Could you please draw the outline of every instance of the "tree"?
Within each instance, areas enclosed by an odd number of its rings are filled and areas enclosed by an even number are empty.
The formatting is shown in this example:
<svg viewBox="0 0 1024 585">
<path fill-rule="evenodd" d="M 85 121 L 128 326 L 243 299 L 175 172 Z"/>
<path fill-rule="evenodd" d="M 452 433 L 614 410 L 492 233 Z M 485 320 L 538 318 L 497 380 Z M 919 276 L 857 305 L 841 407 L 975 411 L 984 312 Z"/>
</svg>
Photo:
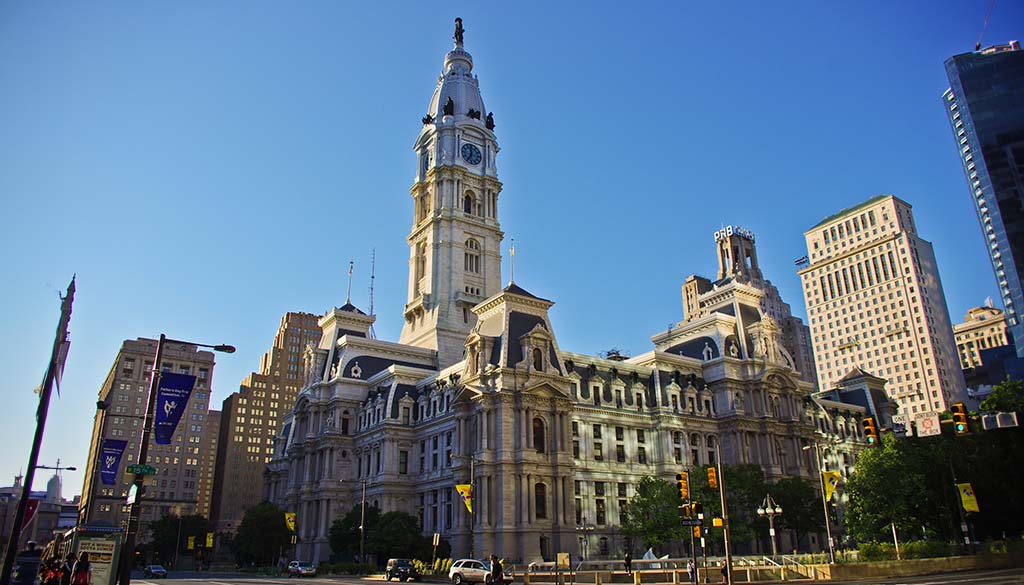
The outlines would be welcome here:
<svg viewBox="0 0 1024 585">
<path fill-rule="evenodd" d="M 754 538 L 759 536 L 767 543 L 768 526 L 766 521 L 762 527 L 755 523 L 756 511 L 768 490 L 761 466 L 749 464 L 740 465 L 723 465 L 719 482 L 724 482 L 729 516 L 730 543 L 734 550 L 743 551 Z M 705 528 L 711 528 L 712 518 L 722 516 L 719 489 L 707 486 L 707 469 L 703 467 L 693 467 L 690 473 L 691 499 L 702 503 L 705 517 Z M 724 530 L 712 528 L 706 535 L 712 550 L 718 545 L 724 551 Z"/>
<path fill-rule="evenodd" d="M 679 521 L 678 508 L 682 503 L 677 487 L 673 484 L 663 480 L 645 475 L 636 486 L 636 493 L 629 501 L 621 529 L 622 534 L 629 538 L 643 541 L 647 547 L 658 550 L 668 546 L 671 541 L 682 537 L 683 531 Z"/>
<path fill-rule="evenodd" d="M 262 565 L 273 565 L 282 548 L 290 544 L 292 534 L 285 522 L 285 510 L 274 504 L 266 501 L 248 509 L 238 527 L 233 544 L 233 549 L 236 559 L 242 563 L 256 563 Z"/>
<path fill-rule="evenodd" d="M 1008 376 L 1006 380 L 995 385 L 991 394 L 981 401 L 980 406 L 980 410 L 986 410 L 1024 413 L 1024 386 L 1019 380 L 1011 380 Z"/>
<path fill-rule="evenodd" d="M 366 546 L 367 552 L 376 556 L 379 561 L 391 558 L 408 558 L 429 559 L 432 551 L 432 541 L 422 534 L 417 518 L 405 512 L 394 511 L 385 513 L 380 516 L 379 523 L 374 526 L 372 530 L 368 530 Z"/>
<path fill-rule="evenodd" d="M 345 516 L 334 521 L 329 530 L 329 543 L 336 559 L 354 560 L 358 557 L 360 540 L 359 529 L 361 514 L 361 505 L 357 503 Z M 372 506 L 367 506 L 365 513 L 365 523 L 367 535 L 379 524 L 381 513 L 379 508 Z"/>
<path fill-rule="evenodd" d="M 188 536 L 195 537 L 195 542 L 203 543 L 209 527 L 208 519 L 199 515 L 176 516 L 170 514 L 148 524 L 152 536 L 151 540 L 152 548 L 156 558 L 163 563 L 171 563 L 175 558 L 175 547 L 177 546 L 179 558 L 192 554 L 187 548 Z"/>
<path fill-rule="evenodd" d="M 781 528 L 793 531 L 797 548 L 801 548 L 804 540 L 809 533 L 825 532 L 824 513 L 822 509 L 820 496 L 817 490 L 818 483 L 804 478 L 791 476 L 782 478 L 769 488 L 774 500 L 783 510 L 783 514 L 777 523 Z"/>
</svg>

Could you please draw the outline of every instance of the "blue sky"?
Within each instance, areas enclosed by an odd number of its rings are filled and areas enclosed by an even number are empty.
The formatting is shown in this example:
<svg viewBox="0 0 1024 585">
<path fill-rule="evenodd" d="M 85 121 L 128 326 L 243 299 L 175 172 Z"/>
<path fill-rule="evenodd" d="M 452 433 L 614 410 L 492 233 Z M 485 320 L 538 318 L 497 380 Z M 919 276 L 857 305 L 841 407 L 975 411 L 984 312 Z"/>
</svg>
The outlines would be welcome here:
<svg viewBox="0 0 1024 585">
<path fill-rule="evenodd" d="M 415 138 L 451 39 L 453 18 L 461 15 L 486 104 L 498 122 L 501 227 L 517 242 L 517 283 L 556 302 L 551 314 L 561 348 L 587 354 L 617 347 L 636 355 L 650 348 L 649 337 L 682 317 L 680 285 L 691 272 L 714 276 L 713 230 L 734 223 L 755 231 L 763 270 L 801 317 L 806 313 L 792 261 L 806 253 L 802 233 L 823 217 L 878 193 L 893 193 L 912 204 L 921 235 L 934 243 L 953 321 L 997 291 L 939 97 L 947 85 L 942 60 L 974 48 L 989 1 L 961 2 L 664 2 L 489 3 L 241 2 L 4 3 L 0 8 L 0 198 L 4 210 L 0 244 L 5 285 L 0 288 L 0 355 L 6 415 L 0 429 L 0 485 L 7 485 L 28 460 L 36 398 L 58 315 L 58 292 L 76 272 L 79 290 L 71 325 L 73 341 L 62 396 L 53 402 L 40 462 L 85 465 L 96 394 L 123 339 L 159 335 L 239 347 L 235 355 L 218 355 L 213 387 L 218 406 L 266 351 L 284 311 L 322 312 L 344 302 L 348 260 L 356 260 L 353 301 L 366 310 L 370 251 L 377 249 L 376 332 L 383 339 L 397 340 L 406 290 Z M 1024 39 L 1024 4 L 1003 1 L 995 6 L 984 44 Z M 82 473 L 67 477 L 65 493 L 80 492 Z"/>
</svg>

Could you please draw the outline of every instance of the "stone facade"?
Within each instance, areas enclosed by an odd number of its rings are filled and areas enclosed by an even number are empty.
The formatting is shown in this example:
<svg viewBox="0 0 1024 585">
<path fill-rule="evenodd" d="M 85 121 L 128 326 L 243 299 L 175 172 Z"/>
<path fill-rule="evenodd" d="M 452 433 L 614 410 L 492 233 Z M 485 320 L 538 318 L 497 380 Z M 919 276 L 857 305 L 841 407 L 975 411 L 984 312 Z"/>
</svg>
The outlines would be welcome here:
<svg viewBox="0 0 1024 585">
<path fill-rule="evenodd" d="M 582 355 L 561 349 L 548 314 L 554 303 L 530 293 L 513 281 L 501 289 L 496 168 L 492 118 L 484 118 L 477 82 L 460 39 L 448 56 L 415 149 L 420 159 L 410 243 L 410 301 L 400 343 L 371 339 L 367 334 L 375 319 L 350 304 L 330 310 L 318 321 L 324 336 L 303 355 L 304 386 L 291 413 L 286 414 L 264 477 L 265 497 L 297 513 L 297 557 L 318 562 L 329 559 L 329 525 L 360 503 L 364 488 L 366 505 L 416 515 L 425 534 L 437 532 L 452 544 L 454 556 L 496 554 L 512 562 L 551 560 L 561 550 L 601 559 L 621 555 L 624 544 L 619 532 L 622 511 L 640 477 L 651 475 L 671 480 L 679 470 L 721 462 L 760 464 L 770 481 L 788 474 L 814 478 L 818 470 L 811 451 L 824 410 L 812 397 L 814 385 L 801 377 L 810 370 L 795 357 L 805 349 L 786 340 L 788 309 L 761 274 L 723 276 L 693 293 L 694 312 L 687 311 L 688 320 L 652 337 L 653 349 L 633 358 Z M 472 482 L 474 514 L 470 517 L 453 486 Z M 855 451 L 861 439 L 855 412 L 843 440 Z M 481 151 L 460 148 L 460 136 Z"/>
<path fill-rule="evenodd" d="M 969 308 L 963 322 L 953 325 L 954 336 L 962 369 L 976 368 L 984 365 L 981 354 L 981 350 L 1008 345 L 1006 320 L 1005 315 L 1001 310 L 988 306 Z"/>
</svg>

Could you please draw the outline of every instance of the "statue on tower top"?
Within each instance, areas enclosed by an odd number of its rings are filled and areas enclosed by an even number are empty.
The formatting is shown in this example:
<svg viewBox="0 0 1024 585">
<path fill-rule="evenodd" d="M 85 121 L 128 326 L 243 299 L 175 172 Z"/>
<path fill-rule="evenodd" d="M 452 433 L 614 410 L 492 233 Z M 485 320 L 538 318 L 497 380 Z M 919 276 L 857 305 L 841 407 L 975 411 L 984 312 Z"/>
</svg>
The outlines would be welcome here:
<svg viewBox="0 0 1024 585">
<path fill-rule="evenodd" d="M 455 27 L 454 38 L 457 45 L 462 45 L 464 41 L 464 29 L 462 24 L 462 20 L 459 16 L 455 20 Z"/>
</svg>

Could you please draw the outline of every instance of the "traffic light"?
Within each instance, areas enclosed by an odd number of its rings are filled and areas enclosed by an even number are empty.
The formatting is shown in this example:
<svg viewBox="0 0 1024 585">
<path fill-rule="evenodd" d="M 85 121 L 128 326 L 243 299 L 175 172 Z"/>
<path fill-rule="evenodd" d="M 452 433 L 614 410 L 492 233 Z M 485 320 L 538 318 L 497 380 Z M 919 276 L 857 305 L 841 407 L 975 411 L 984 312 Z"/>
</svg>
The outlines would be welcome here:
<svg viewBox="0 0 1024 585">
<path fill-rule="evenodd" d="M 879 443 L 879 438 L 877 428 L 873 417 L 867 417 L 862 420 L 862 425 L 865 437 L 869 445 L 873 445 Z"/>
<path fill-rule="evenodd" d="M 690 492 L 688 482 L 688 472 L 684 471 L 676 474 L 677 484 L 681 499 L 684 501 L 688 500 L 690 496 Z"/>
<path fill-rule="evenodd" d="M 693 526 L 692 529 L 693 538 L 696 539 L 700 539 L 701 537 L 701 527 L 699 526 Z"/>
<path fill-rule="evenodd" d="M 715 467 L 708 467 L 707 474 L 708 484 L 710 488 L 714 489 L 718 489 L 717 475 Z"/>
<path fill-rule="evenodd" d="M 691 516 L 691 507 L 688 503 L 678 507 L 678 513 L 680 520 L 685 520 Z"/>
<path fill-rule="evenodd" d="M 690 505 L 691 516 L 698 516 L 703 513 L 703 508 L 702 504 L 698 502 L 695 502 Z"/>
<path fill-rule="evenodd" d="M 954 424 L 954 428 L 957 435 L 968 434 L 967 415 L 965 405 L 962 401 L 951 405 L 950 409 L 952 413 L 952 417 Z"/>
</svg>

